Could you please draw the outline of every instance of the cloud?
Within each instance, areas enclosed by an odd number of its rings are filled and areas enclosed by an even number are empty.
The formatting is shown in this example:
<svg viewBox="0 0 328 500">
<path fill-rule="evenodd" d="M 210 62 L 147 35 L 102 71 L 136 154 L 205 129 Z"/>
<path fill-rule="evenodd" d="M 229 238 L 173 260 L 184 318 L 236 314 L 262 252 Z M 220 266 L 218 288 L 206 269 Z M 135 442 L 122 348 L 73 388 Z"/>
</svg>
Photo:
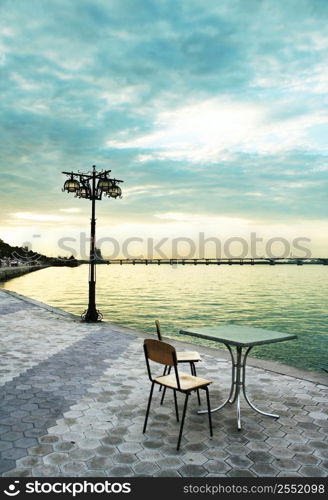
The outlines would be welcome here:
<svg viewBox="0 0 328 500">
<path fill-rule="evenodd" d="M 17 212 L 19 213 L 14 213 L 10 214 L 11 216 L 21 220 L 25 220 L 41 222 L 57 222 L 67 220 L 63 217 L 54 215 L 45 214 L 29 213 L 21 212 Z"/>
<path fill-rule="evenodd" d="M 189 213 L 191 225 L 194 213 L 212 217 L 216 215 L 254 220 L 261 214 L 269 222 L 282 219 L 290 221 L 309 220 L 327 217 L 327 131 L 326 92 L 328 41 L 327 31 L 328 3 L 324 0 L 291 0 L 287 2 L 272 0 L 218 0 L 178 2 L 174 0 L 82 0 L 78 2 L 30 0 L 2 0 L 0 7 L 0 51 L 2 112 L 0 119 L 1 151 L 1 215 L 5 225 L 12 226 L 12 213 L 35 214 L 57 217 L 60 212 L 74 219 L 73 200 L 77 210 L 79 223 L 89 216 L 89 203 L 61 193 L 63 170 L 89 170 L 94 163 L 100 168 L 111 168 L 114 176 L 125 180 L 122 200 L 100 202 L 97 209 L 102 220 L 139 223 L 165 223 L 155 213 Z"/>
</svg>

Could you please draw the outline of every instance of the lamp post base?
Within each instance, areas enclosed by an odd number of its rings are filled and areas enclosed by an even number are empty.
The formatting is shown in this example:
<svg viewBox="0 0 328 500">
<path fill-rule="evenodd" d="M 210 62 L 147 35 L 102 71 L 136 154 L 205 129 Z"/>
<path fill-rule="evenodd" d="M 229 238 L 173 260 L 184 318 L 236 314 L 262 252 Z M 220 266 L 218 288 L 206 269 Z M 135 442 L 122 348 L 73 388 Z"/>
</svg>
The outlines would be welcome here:
<svg viewBox="0 0 328 500">
<path fill-rule="evenodd" d="M 83 314 L 81 315 L 82 321 L 91 323 L 98 322 L 102 321 L 103 316 L 101 312 L 98 310 L 94 308 L 89 309 L 85 310 Z"/>
<path fill-rule="evenodd" d="M 89 281 L 89 297 L 88 308 L 81 316 L 83 321 L 92 323 L 101 321 L 103 317 L 99 310 L 96 309 L 96 303 L 95 296 L 96 298 L 95 292 L 95 288 L 96 284 L 94 279 L 93 279 Z M 91 262 L 92 276 L 94 273 L 94 264 L 95 263 Z"/>
</svg>

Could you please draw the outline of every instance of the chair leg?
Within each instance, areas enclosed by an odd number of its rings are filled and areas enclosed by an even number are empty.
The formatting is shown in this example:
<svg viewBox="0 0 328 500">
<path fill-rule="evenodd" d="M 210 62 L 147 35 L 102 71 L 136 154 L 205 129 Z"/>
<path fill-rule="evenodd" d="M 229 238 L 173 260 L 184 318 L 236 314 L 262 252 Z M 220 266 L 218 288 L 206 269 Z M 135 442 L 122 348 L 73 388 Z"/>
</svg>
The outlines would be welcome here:
<svg viewBox="0 0 328 500">
<path fill-rule="evenodd" d="M 213 434 L 212 422 L 211 411 L 210 403 L 209 392 L 208 387 L 205 387 L 207 402 L 208 415 L 209 419 L 210 435 L 212 438 Z"/>
<path fill-rule="evenodd" d="M 196 367 L 194 362 L 190 362 L 190 365 L 191 373 L 193 376 L 197 376 Z M 197 395 L 199 407 L 201 405 L 200 394 L 200 392 L 198 388 L 197 391 Z"/>
<path fill-rule="evenodd" d="M 168 367 L 169 366 L 165 365 L 164 370 L 162 376 L 165 376 L 166 375 L 166 371 Z M 163 386 L 161 384 L 159 387 L 159 392 L 161 392 Z"/>
<path fill-rule="evenodd" d="M 163 405 L 165 395 L 166 391 L 166 387 L 164 387 L 163 390 L 162 396 L 161 398 L 160 405 Z"/>
<path fill-rule="evenodd" d="M 164 400 L 166 391 L 166 387 L 164 387 L 162 396 L 161 400 L 160 405 L 163 405 Z M 171 371 L 171 366 L 169 366 L 168 370 L 167 375 L 169 375 Z"/>
<path fill-rule="evenodd" d="M 152 397 L 154 388 L 154 382 L 152 382 L 151 390 L 150 391 L 148 403 L 146 413 L 143 430 L 143 433 L 145 433 L 147 425 L 148 418 L 149 414 Z"/>
<path fill-rule="evenodd" d="M 188 400 L 190 393 L 187 392 L 186 395 L 184 405 L 182 418 L 180 428 L 179 436 L 177 446 L 177 450 L 179 450 L 182 436 L 183 429 L 186 412 L 187 408 Z"/>
<path fill-rule="evenodd" d="M 176 390 L 173 389 L 174 397 L 175 406 L 176 416 L 177 422 L 179 422 L 179 414 L 177 400 Z"/>
</svg>

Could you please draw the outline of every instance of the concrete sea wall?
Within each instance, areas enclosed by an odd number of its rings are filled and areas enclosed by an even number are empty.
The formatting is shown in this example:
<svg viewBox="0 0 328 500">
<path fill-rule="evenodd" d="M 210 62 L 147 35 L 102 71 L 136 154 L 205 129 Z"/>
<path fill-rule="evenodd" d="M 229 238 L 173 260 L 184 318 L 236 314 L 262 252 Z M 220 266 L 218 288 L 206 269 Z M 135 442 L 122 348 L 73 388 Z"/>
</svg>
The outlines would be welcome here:
<svg viewBox="0 0 328 500">
<path fill-rule="evenodd" d="M 48 267 L 49 266 L 38 265 L 34 265 L 36 266 L 26 266 L 10 267 L 6 267 L 0 268 L 0 281 L 5 281 L 12 278 L 18 277 L 25 274 Z"/>
</svg>

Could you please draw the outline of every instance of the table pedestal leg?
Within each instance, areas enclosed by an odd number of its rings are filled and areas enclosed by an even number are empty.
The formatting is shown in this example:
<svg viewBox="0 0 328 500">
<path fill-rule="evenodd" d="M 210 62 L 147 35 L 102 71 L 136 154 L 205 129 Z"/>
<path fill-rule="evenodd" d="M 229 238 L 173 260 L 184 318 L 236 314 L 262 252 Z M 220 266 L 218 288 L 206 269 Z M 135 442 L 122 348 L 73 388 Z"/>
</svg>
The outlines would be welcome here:
<svg viewBox="0 0 328 500">
<path fill-rule="evenodd" d="M 241 389 L 242 387 L 242 392 L 247 403 L 251 408 L 262 415 L 272 417 L 278 419 L 279 415 L 267 413 L 255 407 L 248 397 L 246 390 L 246 363 L 247 357 L 253 346 L 248 347 L 243 358 L 242 355 L 242 346 L 236 346 L 236 362 L 230 346 L 226 344 L 231 356 L 232 366 L 232 375 L 230 392 L 228 398 L 218 407 L 211 409 L 211 413 L 220 410 L 229 403 L 232 404 L 236 402 L 237 420 L 237 426 L 238 430 L 241 430 L 241 416 L 240 399 Z M 207 413 L 207 410 L 200 410 L 196 413 L 201 414 Z"/>
<path fill-rule="evenodd" d="M 223 408 L 228 403 L 233 403 L 234 399 L 232 399 L 233 395 L 235 391 L 235 387 L 236 383 L 235 378 L 235 369 L 236 365 L 232 350 L 229 345 L 226 345 L 229 351 L 231 357 L 232 365 L 232 371 L 230 392 L 228 398 L 219 406 L 215 408 L 211 409 L 211 413 L 215 412 Z M 207 410 L 198 410 L 197 414 L 202 414 L 207 413 Z"/>
<path fill-rule="evenodd" d="M 269 413 L 258 409 L 249 399 L 247 395 L 246 389 L 246 385 L 245 381 L 246 377 L 246 363 L 247 357 L 249 353 L 252 348 L 252 346 L 245 351 L 242 367 L 243 375 L 242 380 L 243 394 L 246 401 L 251 408 L 260 414 L 278 419 L 279 415 Z"/>
</svg>

